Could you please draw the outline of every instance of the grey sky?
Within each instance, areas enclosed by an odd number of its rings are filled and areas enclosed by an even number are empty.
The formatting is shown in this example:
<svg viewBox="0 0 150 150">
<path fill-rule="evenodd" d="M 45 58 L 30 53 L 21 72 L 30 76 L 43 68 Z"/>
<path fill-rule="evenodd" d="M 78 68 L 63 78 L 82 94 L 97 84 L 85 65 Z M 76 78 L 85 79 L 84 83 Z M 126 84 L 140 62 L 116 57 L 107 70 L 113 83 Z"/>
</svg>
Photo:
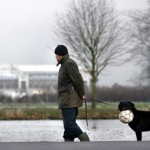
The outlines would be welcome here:
<svg viewBox="0 0 150 150">
<path fill-rule="evenodd" d="M 54 49 L 53 45 L 52 28 L 55 17 L 55 12 L 58 12 L 63 9 L 64 5 L 67 0 L 63 0 L 62 2 L 58 0 L 0 0 L 0 53 L 1 51 L 0 59 L 0 63 L 26 64 L 45 64 L 53 62 L 51 59 L 50 54 L 50 49 L 49 51 L 48 47 Z"/>
<path fill-rule="evenodd" d="M 4 63 L 19 64 L 55 64 L 56 62 L 53 51 L 57 44 L 59 44 L 57 40 L 54 40 L 54 36 L 52 33 L 53 28 L 56 17 L 56 13 L 60 13 L 66 9 L 66 5 L 70 0 L 0 0 L 0 64 Z M 119 10 L 138 9 L 144 9 L 147 5 L 146 0 L 115 0 L 116 6 Z M 107 70 L 104 74 L 107 81 L 106 73 L 111 75 L 111 71 L 107 73 Z M 126 80 L 122 79 L 120 76 L 120 80 Z M 117 68 L 117 72 L 118 70 L 120 68 Z"/>
</svg>

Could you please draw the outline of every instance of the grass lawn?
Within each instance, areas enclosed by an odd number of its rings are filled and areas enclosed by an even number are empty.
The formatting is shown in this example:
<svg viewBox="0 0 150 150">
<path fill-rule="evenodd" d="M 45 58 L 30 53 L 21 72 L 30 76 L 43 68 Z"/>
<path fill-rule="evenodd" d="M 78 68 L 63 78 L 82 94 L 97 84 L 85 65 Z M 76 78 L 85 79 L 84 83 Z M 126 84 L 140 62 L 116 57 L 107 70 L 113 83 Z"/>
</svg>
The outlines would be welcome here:
<svg viewBox="0 0 150 150">
<path fill-rule="evenodd" d="M 14 120 L 31 119 L 29 120 L 36 119 L 61 119 L 61 113 L 59 109 L 58 108 L 57 103 L 38 103 L 34 104 L 26 103 L 9 103 L 5 104 L 0 104 L 0 119 L 3 120 Z M 103 104 L 99 103 L 97 103 L 97 108 L 96 110 L 92 110 L 91 107 L 91 103 L 89 103 L 87 104 L 88 110 L 88 118 L 91 119 L 117 119 L 118 117 L 119 112 L 117 107 L 119 103 L 120 102 L 108 102 L 110 105 Z M 146 110 L 150 110 L 150 103 L 140 102 L 136 102 L 135 105 L 137 109 Z M 78 119 L 85 119 L 85 108 L 83 105 L 83 107 L 79 109 Z"/>
</svg>

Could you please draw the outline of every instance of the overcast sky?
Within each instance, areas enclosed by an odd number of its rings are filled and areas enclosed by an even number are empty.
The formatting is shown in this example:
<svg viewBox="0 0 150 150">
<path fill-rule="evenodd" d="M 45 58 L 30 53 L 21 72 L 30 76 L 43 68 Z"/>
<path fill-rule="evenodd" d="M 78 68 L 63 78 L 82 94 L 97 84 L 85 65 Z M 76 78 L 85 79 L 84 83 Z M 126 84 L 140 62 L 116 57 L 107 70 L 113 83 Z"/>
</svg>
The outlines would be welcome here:
<svg viewBox="0 0 150 150">
<path fill-rule="evenodd" d="M 54 36 L 52 33 L 53 28 L 56 17 L 56 13 L 60 13 L 66 9 L 66 5 L 70 0 L 0 0 L 0 64 L 54 64 L 56 63 L 53 51 L 57 44 L 61 44 L 55 39 L 54 41 Z M 135 9 L 144 9 L 148 6 L 146 0 L 115 0 L 116 6 L 120 11 L 124 10 Z M 124 83 L 126 82 L 136 69 L 135 66 L 130 65 L 128 69 L 125 74 L 128 72 L 128 75 L 120 75 L 119 80 L 115 73 L 111 72 L 120 72 L 118 68 L 111 68 L 104 73 L 104 79 L 107 83 L 107 76 L 108 78 L 108 84 L 110 84 L 110 74 L 113 79 L 113 82 Z M 126 71 L 126 66 L 122 66 Z"/>
</svg>

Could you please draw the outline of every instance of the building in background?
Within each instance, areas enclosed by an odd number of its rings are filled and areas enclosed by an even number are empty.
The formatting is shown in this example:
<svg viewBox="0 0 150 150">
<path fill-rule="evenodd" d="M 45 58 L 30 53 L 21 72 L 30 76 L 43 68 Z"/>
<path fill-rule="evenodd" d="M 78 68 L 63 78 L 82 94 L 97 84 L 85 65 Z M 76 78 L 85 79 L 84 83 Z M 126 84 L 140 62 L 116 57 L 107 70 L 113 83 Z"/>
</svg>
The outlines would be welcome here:
<svg viewBox="0 0 150 150">
<path fill-rule="evenodd" d="M 56 67 L 56 65 L 0 65 L 0 91 L 1 93 L 9 95 L 13 97 L 20 96 L 37 94 L 48 93 L 56 93 L 57 89 L 58 73 L 59 67 Z M 82 74 L 86 85 L 89 85 L 89 81 L 87 73 L 86 73 L 82 71 Z"/>
<path fill-rule="evenodd" d="M 0 65 L 0 91 L 5 94 L 13 96 L 15 96 L 19 95 L 19 96 L 28 94 L 26 95 L 38 94 L 46 92 L 55 93 L 56 91 L 57 82 L 58 74 L 58 70 L 59 68 L 53 65 Z"/>
</svg>

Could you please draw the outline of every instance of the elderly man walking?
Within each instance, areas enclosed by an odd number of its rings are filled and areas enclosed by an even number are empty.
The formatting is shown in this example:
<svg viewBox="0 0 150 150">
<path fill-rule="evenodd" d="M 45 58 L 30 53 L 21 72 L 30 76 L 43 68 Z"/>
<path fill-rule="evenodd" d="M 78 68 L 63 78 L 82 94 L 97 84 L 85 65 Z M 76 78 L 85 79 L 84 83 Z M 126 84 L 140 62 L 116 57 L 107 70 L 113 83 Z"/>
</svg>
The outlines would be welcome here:
<svg viewBox="0 0 150 150">
<path fill-rule="evenodd" d="M 90 141 L 90 140 L 86 132 L 83 132 L 76 122 L 76 120 L 78 113 L 78 108 L 82 106 L 83 105 L 83 101 L 86 101 L 86 99 L 84 87 L 84 82 L 82 77 L 80 73 L 77 65 L 75 61 L 69 57 L 68 50 L 66 46 L 62 45 L 58 45 L 55 49 L 54 53 L 56 54 L 56 59 L 58 63 L 57 66 L 60 64 L 61 64 L 58 77 L 58 97 L 59 107 L 61 110 L 63 119 L 64 129 L 64 133 L 63 137 L 65 141 L 74 141 L 75 138 L 77 138 L 81 141 Z"/>
</svg>

